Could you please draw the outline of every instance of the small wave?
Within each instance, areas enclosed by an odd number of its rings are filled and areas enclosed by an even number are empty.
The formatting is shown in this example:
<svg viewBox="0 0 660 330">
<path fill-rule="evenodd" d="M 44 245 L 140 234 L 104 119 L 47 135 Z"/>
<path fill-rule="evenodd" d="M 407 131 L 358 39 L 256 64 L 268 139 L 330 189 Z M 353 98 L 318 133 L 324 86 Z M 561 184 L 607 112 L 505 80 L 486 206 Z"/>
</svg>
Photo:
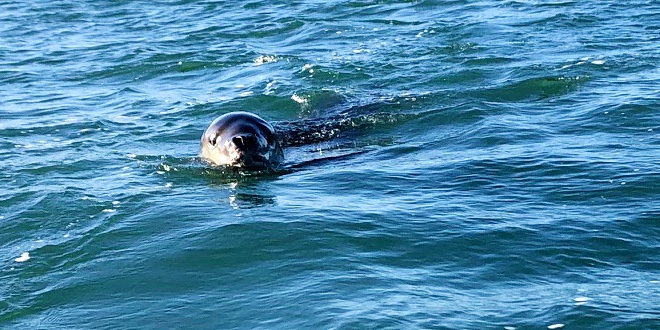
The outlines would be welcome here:
<svg viewBox="0 0 660 330">
<path fill-rule="evenodd" d="M 589 80 L 589 76 L 555 76 L 551 77 L 532 78 L 509 84 L 486 89 L 482 91 L 477 91 L 474 95 L 478 96 L 480 95 L 490 100 L 495 100 L 507 102 L 534 101 L 563 95 L 575 91 Z"/>
<path fill-rule="evenodd" d="M 337 106 L 346 102 L 346 97 L 337 91 L 326 89 L 318 90 L 295 92 L 291 97 L 291 99 L 300 105 L 300 111 L 299 115 L 301 118 L 318 117 L 323 115 L 323 111 Z"/>
<path fill-rule="evenodd" d="M 212 165 L 203 159 L 198 157 L 185 157 L 142 155 L 129 154 L 128 157 L 137 161 L 139 169 L 149 171 L 153 174 L 160 176 L 166 181 L 164 188 L 171 188 L 178 185 L 189 185 L 200 180 L 211 183 L 220 183 L 243 182 L 272 178 L 289 172 L 290 170 L 286 168 L 256 171 L 250 170 L 246 170 L 236 167 Z"/>
</svg>

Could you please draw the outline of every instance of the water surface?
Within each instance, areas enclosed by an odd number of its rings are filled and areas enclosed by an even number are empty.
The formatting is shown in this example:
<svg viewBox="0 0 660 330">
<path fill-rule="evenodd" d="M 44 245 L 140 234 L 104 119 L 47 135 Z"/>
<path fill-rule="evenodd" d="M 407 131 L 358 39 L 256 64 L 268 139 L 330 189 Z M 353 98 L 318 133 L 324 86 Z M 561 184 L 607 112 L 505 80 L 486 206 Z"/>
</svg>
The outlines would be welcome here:
<svg viewBox="0 0 660 330">
<path fill-rule="evenodd" d="M 660 136 L 660 21 L 658 1 L 294 1 L 242 2 L 206 1 L 98 2 L 61 0 L 41 2 L 0 2 L 0 283 L 0 326 L 4 329 L 151 329 L 174 328 L 219 329 L 545 329 L 651 329 L 660 327 Z M 199 161 L 199 138 L 209 122 L 223 113 L 239 110 L 256 112 L 286 130 L 286 123 L 328 121 L 378 113 L 372 123 L 344 132 L 335 140 L 286 149 L 286 168 L 274 173 L 232 174 Z"/>
</svg>

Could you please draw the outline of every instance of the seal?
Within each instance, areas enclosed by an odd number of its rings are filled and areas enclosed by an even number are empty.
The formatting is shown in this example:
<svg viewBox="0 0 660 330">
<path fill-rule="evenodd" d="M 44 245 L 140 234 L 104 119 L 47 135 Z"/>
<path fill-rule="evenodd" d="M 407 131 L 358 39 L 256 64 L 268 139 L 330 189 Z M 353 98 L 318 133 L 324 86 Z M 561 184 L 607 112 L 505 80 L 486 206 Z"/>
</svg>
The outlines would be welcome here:
<svg viewBox="0 0 660 330">
<path fill-rule="evenodd" d="M 213 164 L 244 168 L 250 170 L 264 170 L 278 167 L 284 159 L 283 151 L 273 126 L 257 115 L 249 112 L 230 112 L 215 119 L 204 132 L 201 138 L 201 155 Z"/>
<path fill-rule="evenodd" d="M 391 123 L 408 118 L 412 118 L 416 115 L 400 114 L 374 111 L 379 109 L 380 104 L 376 103 L 365 107 L 357 106 L 337 114 L 316 118 L 306 119 L 289 122 L 276 122 L 276 128 L 256 114 L 241 111 L 227 113 L 215 119 L 208 127 L 201 137 L 201 156 L 212 164 L 259 171 L 279 168 L 284 160 L 283 148 L 315 144 L 336 139 L 342 137 L 346 138 L 346 133 L 379 124 Z M 316 145 L 315 151 L 320 150 L 321 146 Z"/>
</svg>

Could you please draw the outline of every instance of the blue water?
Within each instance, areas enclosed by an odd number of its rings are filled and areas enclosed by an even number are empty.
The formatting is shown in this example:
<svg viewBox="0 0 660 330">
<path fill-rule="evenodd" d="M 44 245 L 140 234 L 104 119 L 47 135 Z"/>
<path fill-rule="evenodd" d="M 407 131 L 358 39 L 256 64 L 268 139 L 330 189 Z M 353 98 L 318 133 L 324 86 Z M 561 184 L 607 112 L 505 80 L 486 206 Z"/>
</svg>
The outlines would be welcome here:
<svg viewBox="0 0 660 330">
<path fill-rule="evenodd" d="M 0 329 L 660 329 L 660 1 L 276 1 L 62 1 L 0 2 Z M 199 139 L 206 126 L 220 114 L 239 110 L 256 112 L 284 131 L 287 123 L 330 123 L 362 116 L 372 121 L 342 132 L 337 139 L 285 149 L 284 169 L 273 173 L 230 173 L 199 160 Z"/>
</svg>

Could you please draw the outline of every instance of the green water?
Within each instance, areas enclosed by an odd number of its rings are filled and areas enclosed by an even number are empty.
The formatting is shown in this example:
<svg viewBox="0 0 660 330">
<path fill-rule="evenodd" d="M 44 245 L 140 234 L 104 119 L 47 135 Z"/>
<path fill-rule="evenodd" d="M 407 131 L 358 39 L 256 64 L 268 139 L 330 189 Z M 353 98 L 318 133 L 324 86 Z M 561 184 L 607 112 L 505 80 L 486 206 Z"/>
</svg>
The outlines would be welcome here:
<svg viewBox="0 0 660 330">
<path fill-rule="evenodd" d="M 321 2 L 108 1 L 96 2 L 62 0 L 32 3 L 0 1 L 0 310 L 0 329 L 660 329 L 660 137 L 660 3 L 656 1 L 343 1 Z M 344 119 L 369 118 L 368 124 L 344 131 L 337 139 L 287 148 L 282 171 L 238 174 L 209 166 L 199 159 L 199 139 L 206 126 L 220 114 L 238 110 L 256 112 L 283 131 L 303 122 L 309 130 Z"/>
</svg>

